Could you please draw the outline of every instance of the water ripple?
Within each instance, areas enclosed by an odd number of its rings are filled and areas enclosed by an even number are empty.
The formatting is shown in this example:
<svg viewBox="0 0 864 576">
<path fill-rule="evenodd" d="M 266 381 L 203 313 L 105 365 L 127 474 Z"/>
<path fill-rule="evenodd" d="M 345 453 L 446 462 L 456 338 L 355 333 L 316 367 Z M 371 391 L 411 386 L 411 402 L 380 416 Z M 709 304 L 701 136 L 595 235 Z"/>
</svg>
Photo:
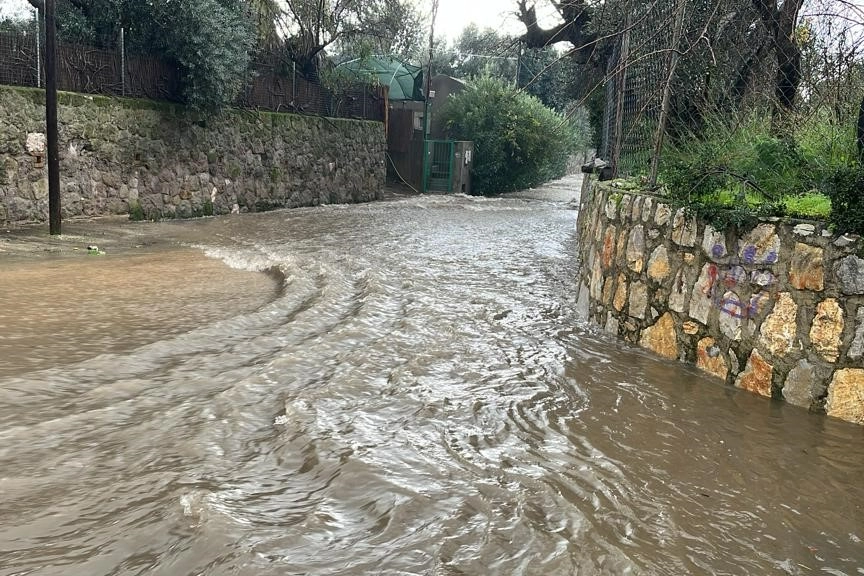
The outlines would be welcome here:
<svg viewBox="0 0 864 576">
<path fill-rule="evenodd" d="M 659 360 L 586 327 L 574 313 L 574 212 L 565 208 L 579 182 L 568 181 L 518 197 L 485 199 L 458 195 L 415 197 L 360 206 L 336 206 L 145 226 L 184 245 L 138 259 L 88 262 L 87 269 L 105 283 L 90 294 L 93 314 L 69 315 L 63 345 L 44 358 L 24 356 L 0 367 L 0 575 L 187 574 L 229 575 L 342 574 L 755 574 L 860 573 L 864 533 L 864 442 L 859 429 L 725 388 L 689 367 Z M 36 290 L 29 301 L 12 285 L 44 276 L 44 269 L 19 264 L 5 272 L 0 302 L 35 310 L 19 319 L 30 323 L 45 294 Z M 27 328 L 9 313 L 0 317 L 8 349 Z M 124 329 L 130 299 L 148 311 Z M 73 294 L 53 295 L 56 310 L 73 306 Z M 34 356 L 52 344 L 47 331 L 35 339 Z M 98 327 L 99 347 L 84 347 Z"/>
</svg>

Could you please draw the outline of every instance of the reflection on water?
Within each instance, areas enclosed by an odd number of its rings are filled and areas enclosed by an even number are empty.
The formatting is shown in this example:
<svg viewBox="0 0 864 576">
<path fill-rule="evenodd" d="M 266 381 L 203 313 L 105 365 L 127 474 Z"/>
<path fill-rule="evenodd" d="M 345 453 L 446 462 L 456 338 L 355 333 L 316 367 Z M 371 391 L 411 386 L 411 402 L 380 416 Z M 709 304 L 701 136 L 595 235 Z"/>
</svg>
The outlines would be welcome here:
<svg viewBox="0 0 864 576">
<path fill-rule="evenodd" d="M 56 264 L 69 289 L 15 289 L 45 278 L 44 265 L 0 270 L 0 370 L 0 575 L 193 574 L 222 575 L 347 574 L 862 574 L 864 436 L 859 428 L 731 390 L 685 366 L 656 359 L 590 330 L 574 316 L 574 212 L 565 208 L 576 183 L 566 183 L 519 198 L 416 197 L 360 206 L 336 206 L 163 225 L 158 228 L 212 259 L 171 251 L 107 263 Z M 278 275 L 255 275 L 240 270 L 279 270 Z M 58 346 L 54 335 L 65 329 L 65 346 Z"/>
</svg>

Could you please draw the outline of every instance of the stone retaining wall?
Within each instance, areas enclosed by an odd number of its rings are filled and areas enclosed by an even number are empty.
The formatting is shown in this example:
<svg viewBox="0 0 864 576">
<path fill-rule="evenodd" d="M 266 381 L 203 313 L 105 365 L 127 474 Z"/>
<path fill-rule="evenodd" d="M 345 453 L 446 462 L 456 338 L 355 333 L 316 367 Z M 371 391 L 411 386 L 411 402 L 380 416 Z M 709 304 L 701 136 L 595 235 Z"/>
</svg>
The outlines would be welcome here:
<svg viewBox="0 0 864 576">
<path fill-rule="evenodd" d="M 864 261 L 861 257 L 864 244 L 858 237 L 832 235 L 822 223 L 766 220 L 747 230 L 717 230 L 654 196 L 620 190 L 610 183 L 587 183 L 578 220 L 582 264 L 579 303 L 584 314 L 607 330 L 667 358 L 689 362 L 730 385 L 864 425 Z"/>
<path fill-rule="evenodd" d="M 385 137 L 382 123 L 283 114 L 230 111 L 216 117 L 193 119 L 180 107 L 154 102 L 60 93 L 61 208 L 65 217 L 132 213 L 149 218 L 178 217 L 323 204 L 370 201 L 382 197 L 385 174 Z M 44 93 L 38 90 L 0 87 L 0 222 L 40 221 L 47 219 L 47 172 L 44 155 Z"/>
</svg>

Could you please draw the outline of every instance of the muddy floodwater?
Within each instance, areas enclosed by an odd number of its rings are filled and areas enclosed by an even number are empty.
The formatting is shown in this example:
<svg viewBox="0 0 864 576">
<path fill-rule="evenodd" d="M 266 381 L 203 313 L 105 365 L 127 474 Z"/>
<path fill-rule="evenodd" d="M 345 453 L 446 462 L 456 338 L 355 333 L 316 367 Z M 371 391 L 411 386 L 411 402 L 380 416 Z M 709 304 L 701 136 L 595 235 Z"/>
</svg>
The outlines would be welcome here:
<svg viewBox="0 0 864 576">
<path fill-rule="evenodd" d="M 566 181 L 530 193 L 491 199 L 456 196 L 403 197 L 366 205 L 338 206 L 135 226 L 135 230 L 162 240 L 153 246 L 97 256 L 78 254 L 24 258 L 0 256 L 0 576 L 383 574 L 387 575 L 864 574 L 864 430 L 729 388 L 689 367 L 653 357 L 586 326 L 575 311 L 575 211 L 570 208 L 578 182 Z"/>
</svg>

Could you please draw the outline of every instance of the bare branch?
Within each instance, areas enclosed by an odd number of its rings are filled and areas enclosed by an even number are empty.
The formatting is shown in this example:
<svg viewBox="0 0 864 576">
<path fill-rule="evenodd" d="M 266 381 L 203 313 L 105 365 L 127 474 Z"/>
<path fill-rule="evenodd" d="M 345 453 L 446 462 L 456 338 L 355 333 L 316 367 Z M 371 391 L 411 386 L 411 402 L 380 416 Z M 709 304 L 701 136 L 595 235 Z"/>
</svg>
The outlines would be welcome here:
<svg viewBox="0 0 864 576">
<path fill-rule="evenodd" d="M 526 26 L 526 32 L 522 37 L 528 48 L 543 48 L 559 42 L 569 42 L 578 47 L 574 54 L 582 63 L 586 62 L 597 41 L 596 35 L 588 30 L 591 19 L 591 12 L 584 0 L 574 0 L 567 2 L 557 2 L 553 3 L 564 21 L 551 29 L 541 28 L 538 22 L 535 4 L 528 6 L 527 0 L 519 0 L 517 18 Z"/>
</svg>

